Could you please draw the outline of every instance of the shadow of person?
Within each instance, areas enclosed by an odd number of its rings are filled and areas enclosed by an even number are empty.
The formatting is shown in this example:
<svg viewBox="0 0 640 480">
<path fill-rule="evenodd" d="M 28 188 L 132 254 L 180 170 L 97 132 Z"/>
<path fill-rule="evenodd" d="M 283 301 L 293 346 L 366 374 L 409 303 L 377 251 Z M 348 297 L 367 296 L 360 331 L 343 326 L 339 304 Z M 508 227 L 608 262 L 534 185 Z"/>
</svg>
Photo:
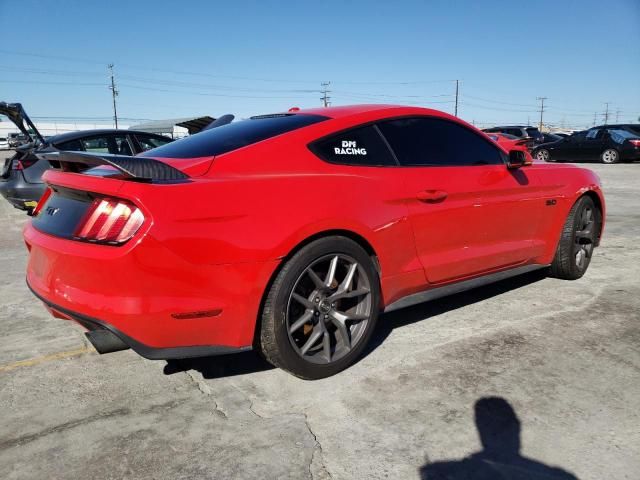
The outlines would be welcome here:
<svg viewBox="0 0 640 480">
<path fill-rule="evenodd" d="M 475 403 L 475 420 L 483 450 L 459 460 L 427 463 L 420 469 L 421 479 L 426 480 L 539 480 L 545 479 L 554 480 L 578 480 L 573 474 L 556 467 L 552 467 L 520 455 L 520 436 L 521 424 L 514 410 L 505 399 L 498 397 L 484 397 Z"/>
</svg>

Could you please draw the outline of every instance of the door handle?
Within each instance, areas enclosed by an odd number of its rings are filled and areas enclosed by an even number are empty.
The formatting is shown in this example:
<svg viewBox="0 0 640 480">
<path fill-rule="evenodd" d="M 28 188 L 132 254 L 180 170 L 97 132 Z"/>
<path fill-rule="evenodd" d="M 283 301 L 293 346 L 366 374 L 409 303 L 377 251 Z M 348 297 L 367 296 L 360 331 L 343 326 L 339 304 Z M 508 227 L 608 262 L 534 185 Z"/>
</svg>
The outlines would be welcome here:
<svg viewBox="0 0 640 480">
<path fill-rule="evenodd" d="M 428 203 L 435 203 L 440 202 L 446 199 L 448 194 L 444 191 L 440 190 L 424 190 L 417 193 L 416 198 L 420 201 Z"/>
</svg>

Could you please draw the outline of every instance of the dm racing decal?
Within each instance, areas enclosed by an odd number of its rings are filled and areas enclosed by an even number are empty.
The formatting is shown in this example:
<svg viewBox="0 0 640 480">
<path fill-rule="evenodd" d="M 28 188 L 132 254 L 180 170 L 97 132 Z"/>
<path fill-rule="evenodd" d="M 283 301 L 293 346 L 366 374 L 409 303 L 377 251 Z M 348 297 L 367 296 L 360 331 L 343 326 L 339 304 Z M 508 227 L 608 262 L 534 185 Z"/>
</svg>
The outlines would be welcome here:
<svg viewBox="0 0 640 480">
<path fill-rule="evenodd" d="M 335 154 L 340 155 L 367 155 L 366 149 L 362 147 L 357 147 L 357 142 L 349 140 L 343 140 L 341 143 L 341 147 L 334 147 Z"/>
</svg>

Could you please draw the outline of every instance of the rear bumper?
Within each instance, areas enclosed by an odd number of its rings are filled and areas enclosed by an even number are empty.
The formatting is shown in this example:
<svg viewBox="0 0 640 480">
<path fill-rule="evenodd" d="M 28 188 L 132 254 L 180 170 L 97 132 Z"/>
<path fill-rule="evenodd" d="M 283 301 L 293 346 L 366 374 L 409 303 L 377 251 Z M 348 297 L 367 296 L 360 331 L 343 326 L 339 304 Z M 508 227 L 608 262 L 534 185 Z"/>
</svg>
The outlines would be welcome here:
<svg viewBox="0 0 640 480">
<path fill-rule="evenodd" d="M 35 184 L 26 182 L 20 172 L 12 171 L 11 176 L 5 180 L 0 180 L 0 194 L 11 203 L 15 207 L 23 210 L 27 210 L 31 207 L 26 203 L 33 202 L 37 202 L 41 197 L 46 187 L 44 183 L 39 183 Z"/>
<path fill-rule="evenodd" d="M 80 314 L 54 304 L 38 294 L 27 281 L 27 285 L 35 296 L 39 298 L 56 317 L 67 318 L 80 324 L 88 330 L 86 335 L 99 353 L 107 353 L 130 348 L 145 358 L 153 360 L 163 360 L 220 355 L 251 350 L 253 346 L 239 347 L 234 347 L 215 345 L 159 348 L 146 345 L 130 337 L 106 322 Z M 108 333 L 108 335 L 95 335 L 99 333 Z"/>
<path fill-rule="evenodd" d="M 277 265 L 278 261 L 215 265 L 195 264 L 178 255 L 147 234 L 120 247 L 90 244 L 54 237 L 38 231 L 28 222 L 24 231 L 24 239 L 30 252 L 27 270 L 27 283 L 32 290 L 57 316 L 74 320 L 89 329 L 108 329 L 135 351 L 147 358 L 181 358 L 225 353 L 251 348 L 262 295 L 270 277 Z"/>
</svg>

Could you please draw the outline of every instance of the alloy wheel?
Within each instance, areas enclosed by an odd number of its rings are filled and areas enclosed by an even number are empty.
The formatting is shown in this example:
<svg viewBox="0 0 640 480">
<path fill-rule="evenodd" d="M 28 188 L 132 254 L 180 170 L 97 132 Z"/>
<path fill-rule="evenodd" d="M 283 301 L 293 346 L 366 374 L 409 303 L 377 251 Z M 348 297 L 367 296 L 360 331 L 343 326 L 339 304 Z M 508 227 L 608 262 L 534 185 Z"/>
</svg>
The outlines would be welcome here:
<svg viewBox="0 0 640 480">
<path fill-rule="evenodd" d="M 371 284 L 364 268 L 354 259 L 348 255 L 335 253 L 321 257 L 308 266 L 297 279 L 289 297 L 286 313 L 286 325 L 290 342 L 298 355 L 308 362 L 319 364 L 327 364 L 335 362 L 349 353 L 359 342 L 362 338 L 373 312 Z"/>
<path fill-rule="evenodd" d="M 585 205 L 578 216 L 577 225 L 574 237 L 574 251 L 575 265 L 581 270 L 585 270 L 593 252 L 595 241 L 595 227 L 596 223 L 593 209 L 589 205 Z"/>
<path fill-rule="evenodd" d="M 536 154 L 536 158 L 539 160 L 543 161 L 548 162 L 550 158 L 549 153 L 548 151 L 543 149 L 544 150 L 539 150 Z"/>
<path fill-rule="evenodd" d="M 612 149 L 606 149 L 602 154 L 602 159 L 603 163 L 608 163 L 608 164 L 617 162 L 618 156 L 618 152 Z"/>
</svg>

